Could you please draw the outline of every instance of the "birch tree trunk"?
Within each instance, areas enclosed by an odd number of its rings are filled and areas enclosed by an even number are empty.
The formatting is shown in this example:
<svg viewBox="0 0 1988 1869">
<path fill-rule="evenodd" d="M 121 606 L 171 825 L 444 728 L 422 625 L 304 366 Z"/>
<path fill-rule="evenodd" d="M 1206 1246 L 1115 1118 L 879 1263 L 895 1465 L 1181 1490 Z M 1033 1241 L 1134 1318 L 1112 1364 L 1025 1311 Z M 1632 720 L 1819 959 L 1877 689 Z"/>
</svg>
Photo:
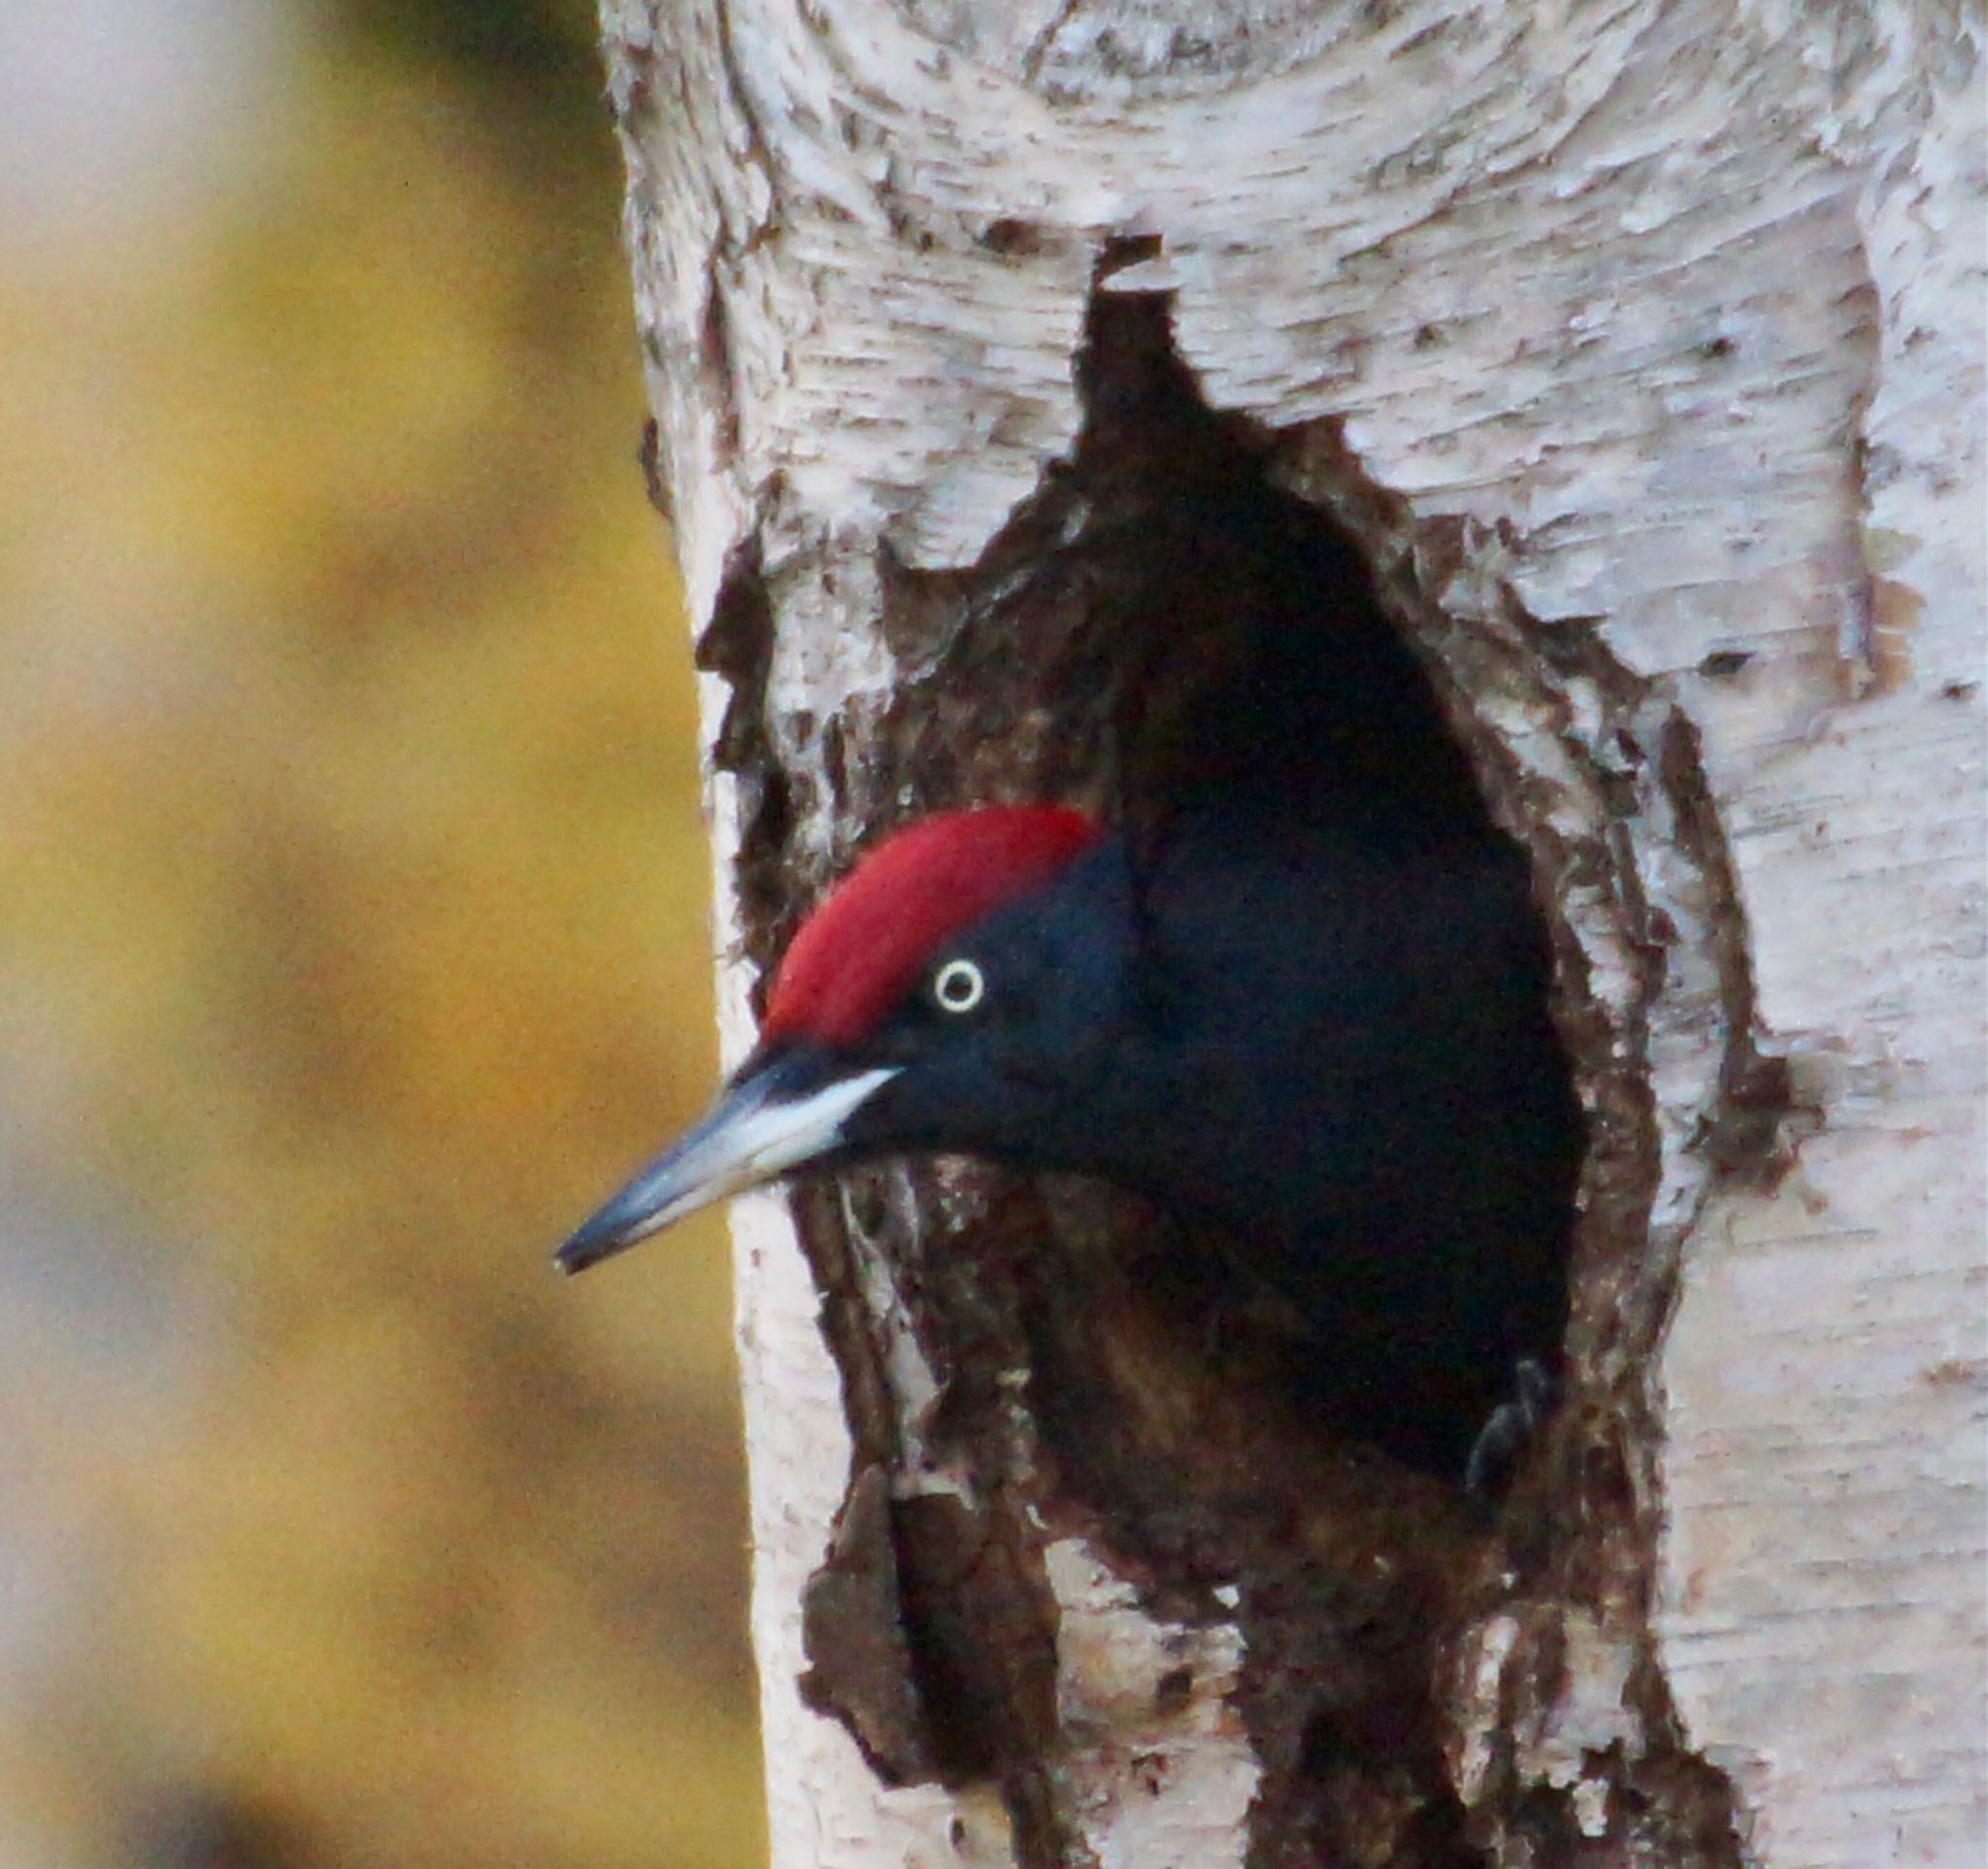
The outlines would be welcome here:
<svg viewBox="0 0 1988 1869">
<path fill-rule="evenodd" d="M 706 672 L 732 1051 L 747 1043 L 753 984 L 805 904 L 876 826 L 968 797 L 1111 795 L 1125 697 L 1268 588 L 1196 527 L 1196 489 L 1290 503 L 1356 541 L 1541 879 L 1594 1138 L 1575 1269 L 1571 1394 L 1495 1525 L 1434 1486 L 1352 1461 L 1234 1389 L 1135 1288 L 1147 1218 L 1104 1193 L 944 1165 L 740 1207 L 737 1242 L 775 1861 L 811 1864 L 1358 1864 L 1976 1865 L 1982 1860 L 1983 157 L 1978 14 L 1906 1 L 1627 0 L 1592 7 L 1181 0 L 604 0 L 611 93 L 630 173 L 627 228 L 667 492 Z"/>
</svg>

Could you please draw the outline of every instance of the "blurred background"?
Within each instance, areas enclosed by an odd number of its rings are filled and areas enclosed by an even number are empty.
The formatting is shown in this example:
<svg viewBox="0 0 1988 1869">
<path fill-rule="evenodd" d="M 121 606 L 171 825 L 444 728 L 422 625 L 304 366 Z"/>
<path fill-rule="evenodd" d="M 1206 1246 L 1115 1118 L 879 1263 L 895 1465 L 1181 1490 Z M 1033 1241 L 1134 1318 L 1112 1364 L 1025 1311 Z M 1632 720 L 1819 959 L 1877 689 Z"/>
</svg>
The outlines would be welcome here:
<svg viewBox="0 0 1988 1869">
<path fill-rule="evenodd" d="M 721 1234 L 713 1224 L 568 1285 L 547 1272 L 549 1246 L 703 1098 L 713 1069 L 692 694 L 665 541 L 634 461 L 644 411 L 617 225 L 619 178 L 582 0 L 11 0 L 0 8 L 0 1869 L 749 1865 L 763 1850 L 743 1606 L 746 1561 Z"/>
</svg>

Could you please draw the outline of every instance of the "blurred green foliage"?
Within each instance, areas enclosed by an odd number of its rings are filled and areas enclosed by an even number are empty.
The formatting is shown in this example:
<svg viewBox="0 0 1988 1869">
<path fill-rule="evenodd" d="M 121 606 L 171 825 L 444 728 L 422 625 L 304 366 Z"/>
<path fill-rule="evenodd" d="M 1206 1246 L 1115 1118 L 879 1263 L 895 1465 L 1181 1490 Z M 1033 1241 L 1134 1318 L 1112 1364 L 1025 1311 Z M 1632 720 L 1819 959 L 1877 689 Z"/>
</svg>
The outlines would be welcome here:
<svg viewBox="0 0 1988 1869">
<path fill-rule="evenodd" d="M 592 109 L 602 83 L 595 49 L 595 15 L 592 6 L 568 0 L 319 0 L 327 18 L 340 30 L 379 47 L 399 59 L 439 63 L 450 67 L 458 81 L 516 86 L 535 120 L 556 130 L 571 128 L 572 117 Z M 597 151 L 608 146 L 599 136 L 588 147 Z"/>
<path fill-rule="evenodd" d="M 0 340 L 17 445 L 0 455 L 0 637 L 11 672 L 0 715 L 0 1002 L 13 1066 L 7 1119 L 40 1180 L 116 1236 L 130 1291 L 176 1352 L 171 1396 L 85 1386 L 59 1346 L 16 1409 L 13 1510 L 56 1515 L 89 1612 L 27 1721 L 0 1735 L 9 1792 L 68 1837 L 67 1862 L 431 1865 L 744 1865 L 763 1856 L 743 1613 L 746 1543 L 718 1227 L 565 1286 L 545 1258 L 566 1225 L 701 1100 L 712 1070 L 693 697 L 660 534 L 632 457 L 643 414 L 606 121 L 573 107 L 596 87 L 583 7 L 398 7 L 362 0 L 318 38 L 219 199 L 194 223 L 0 276 Z"/>
</svg>

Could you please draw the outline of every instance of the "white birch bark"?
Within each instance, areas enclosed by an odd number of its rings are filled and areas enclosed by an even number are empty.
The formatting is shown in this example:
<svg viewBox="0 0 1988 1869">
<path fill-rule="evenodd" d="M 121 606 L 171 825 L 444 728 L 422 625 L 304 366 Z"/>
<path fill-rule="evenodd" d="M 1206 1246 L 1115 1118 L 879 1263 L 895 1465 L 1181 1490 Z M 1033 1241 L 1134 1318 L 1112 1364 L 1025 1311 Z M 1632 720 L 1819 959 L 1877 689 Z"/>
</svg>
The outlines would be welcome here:
<svg viewBox="0 0 1988 1869">
<path fill-rule="evenodd" d="M 1652 1263 L 1682 1255 L 1676 1306 L 1646 1386 L 1662 1432 L 1639 1480 L 1654 1602 L 1557 1607 L 1566 1680 L 1511 1723 L 1523 1612 L 1487 1616 L 1459 1654 L 1451 1759 L 1466 1806 L 1552 1784 L 1607 1832 L 1597 1754 L 1652 1743 L 1625 1684 L 1639 1655 L 1663 1671 L 1686 1745 L 1733 1780 L 1749 1857 L 1773 1869 L 1971 1868 L 1983 1854 L 1983 425 L 1984 166 L 1979 15 L 1896 0 L 1805 9 L 1753 0 L 1622 0 L 1607 6 L 1198 4 L 1186 0 L 603 0 L 612 95 L 626 152 L 636 300 L 692 617 L 710 621 L 749 555 L 767 602 L 764 755 L 837 797 L 818 722 L 878 718 L 902 670 L 881 629 L 880 551 L 916 572 L 968 569 L 1077 438 L 1074 366 L 1094 273 L 1110 242 L 1145 243 L 1104 290 L 1170 294 L 1175 341 L 1208 403 L 1301 440 L 1283 462 L 1300 492 L 1337 497 L 1302 438 L 1328 423 L 1394 517 L 1346 516 L 1457 627 L 1428 641 L 1536 788 L 1547 838 L 1609 849 L 1670 930 L 1661 980 L 1603 896 L 1561 891 L 1601 1022 L 1653 1098 Z M 769 1783 L 777 1864 L 1007 1863 L 1025 1855 L 990 1789 L 883 1788 L 842 1725 L 802 1704 L 799 1602 L 845 1492 L 851 1444 L 784 1208 L 757 1199 L 736 1225 Z M 1171 1623 L 1078 1533 L 1048 1540 L 1064 1744 L 1055 1795 L 1095 1862 L 1240 1864 L 1262 1766 L 1225 1699 L 1242 1655 L 1235 1627 Z M 1715 1175 L 1705 1125 L 1738 1055 L 1786 1066 L 1770 1173 Z M 1606 1293 L 1580 1311 L 1575 1345 L 1601 1392 L 1622 1375 Z M 937 1379 L 903 1330 L 886 1360 L 911 1436 Z M 844 828 L 826 803 L 797 815 L 790 847 L 824 869 Z M 1619 757 L 1633 803 L 1610 822 L 1584 780 Z M 1557 629 L 1608 673 L 1547 668 L 1540 645 Z M 1194 1692 L 1159 1713 L 1153 1684 L 1192 1651 Z M 735 1055 L 750 1034 L 735 951 L 725 1022 Z M 736 784 L 714 785 L 721 858 L 740 829 Z M 1531 688 L 1487 683 L 1501 655 L 1541 672 Z M 1487 1736 L 1502 1723 L 1515 1765 L 1498 1791 Z M 1696 764 L 1681 789 L 1656 771 L 1663 747 Z M 1534 1861 L 1487 1816 L 1497 1858 Z M 710 677 L 712 734 L 733 695 Z"/>
</svg>

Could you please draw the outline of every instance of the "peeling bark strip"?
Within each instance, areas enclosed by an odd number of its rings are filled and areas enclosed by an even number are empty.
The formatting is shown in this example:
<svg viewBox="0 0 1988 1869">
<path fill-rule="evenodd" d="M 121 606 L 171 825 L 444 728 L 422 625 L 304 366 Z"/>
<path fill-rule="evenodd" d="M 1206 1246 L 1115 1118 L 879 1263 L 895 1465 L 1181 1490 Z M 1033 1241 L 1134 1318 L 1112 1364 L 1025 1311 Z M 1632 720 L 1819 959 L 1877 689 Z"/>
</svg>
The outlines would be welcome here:
<svg viewBox="0 0 1988 1869">
<path fill-rule="evenodd" d="M 1498 1523 L 1327 1446 L 1276 1400 L 1274 1340 L 1196 1335 L 1217 1293 L 1164 1288 L 1161 1221 L 1091 1187 L 1031 1187 L 965 1168 L 875 1176 L 799 1203 L 743 1202 L 737 1232 L 776 1862 L 1196 1863 L 1969 1865 L 1981 1860 L 1982 770 L 1982 138 L 1978 22 L 1942 6 L 1634 0 L 1588 9 L 954 0 L 606 0 L 609 83 L 630 172 L 628 233 L 666 492 L 702 642 L 729 938 L 726 1033 L 743 1050 L 751 983 L 821 884 L 879 825 L 953 799 L 1059 794 L 1133 808 L 1171 714 L 1243 626 L 1306 627 L 1288 569 L 1350 539 L 1430 673 L 1502 818 L 1529 844 L 1554 909 L 1568 1028 L 1594 1116 L 1568 1405 Z"/>
</svg>

